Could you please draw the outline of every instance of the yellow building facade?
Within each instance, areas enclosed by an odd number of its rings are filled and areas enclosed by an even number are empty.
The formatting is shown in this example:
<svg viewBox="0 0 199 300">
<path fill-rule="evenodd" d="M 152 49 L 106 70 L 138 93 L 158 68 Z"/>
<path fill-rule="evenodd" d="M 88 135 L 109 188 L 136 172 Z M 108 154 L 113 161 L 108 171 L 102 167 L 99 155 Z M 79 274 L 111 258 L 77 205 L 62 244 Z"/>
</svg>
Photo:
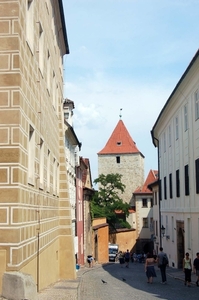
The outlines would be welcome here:
<svg viewBox="0 0 199 300">
<path fill-rule="evenodd" d="M 59 279 L 72 279 L 76 277 L 74 249 L 71 225 L 71 210 L 68 195 L 66 164 L 64 145 L 63 94 L 63 56 L 69 53 L 63 10 L 62 0 L 0 0 L 0 291 L 2 287 L 2 276 L 5 271 L 21 271 L 32 275 L 39 290 Z"/>
</svg>

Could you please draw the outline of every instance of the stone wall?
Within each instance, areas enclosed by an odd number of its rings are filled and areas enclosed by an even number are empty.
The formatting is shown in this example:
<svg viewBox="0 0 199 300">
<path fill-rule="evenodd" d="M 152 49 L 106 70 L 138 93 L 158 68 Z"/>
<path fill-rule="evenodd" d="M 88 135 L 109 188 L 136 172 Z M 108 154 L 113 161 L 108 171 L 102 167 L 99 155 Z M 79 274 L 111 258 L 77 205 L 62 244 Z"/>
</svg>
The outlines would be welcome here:
<svg viewBox="0 0 199 300">
<path fill-rule="evenodd" d="M 143 156 L 139 153 L 134 153 L 136 154 L 120 154 L 120 163 L 116 163 L 116 155 L 98 155 L 98 175 L 103 174 L 118 173 L 122 175 L 122 183 L 126 185 L 125 191 L 121 196 L 124 202 L 131 203 L 133 206 L 132 199 L 132 194 L 134 191 L 138 186 L 142 186 L 144 182 L 144 160 Z"/>
</svg>

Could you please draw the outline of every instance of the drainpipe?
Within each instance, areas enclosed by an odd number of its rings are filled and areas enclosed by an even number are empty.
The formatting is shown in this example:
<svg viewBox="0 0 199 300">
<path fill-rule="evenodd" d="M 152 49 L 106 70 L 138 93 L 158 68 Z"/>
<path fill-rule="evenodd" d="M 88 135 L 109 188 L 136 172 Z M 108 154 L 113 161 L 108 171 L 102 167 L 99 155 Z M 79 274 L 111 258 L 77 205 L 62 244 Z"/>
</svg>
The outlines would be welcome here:
<svg viewBox="0 0 199 300">
<path fill-rule="evenodd" d="M 160 247 L 162 247 L 162 242 L 161 227 L 161 207 L 160 203 L 161 205 L 160 194 L 160 167 L 159 152 L 159 141 L 158 139 L 154 137 L 153 133 L 151 130 L 152 138 L 157 141 L 158 147 L 157 145 L 158 149 L 158 180 L 159 192 L 158 194 L 159 198 L 158 196 L 159 200 L 158 198 L 159 202 L 159 235 Z"/>
</svg>

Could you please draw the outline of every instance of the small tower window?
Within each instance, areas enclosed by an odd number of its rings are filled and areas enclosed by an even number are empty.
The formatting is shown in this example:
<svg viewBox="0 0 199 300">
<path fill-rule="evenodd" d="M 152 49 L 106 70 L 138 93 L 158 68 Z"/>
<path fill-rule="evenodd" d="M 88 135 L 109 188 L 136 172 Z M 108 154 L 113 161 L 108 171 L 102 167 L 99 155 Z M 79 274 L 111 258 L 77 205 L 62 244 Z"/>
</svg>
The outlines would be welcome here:
<svg viewBox="0 0 199 300">
<path fill-rule="evenodd" d="M 119 165 L 120 161 L 120 156 L 116 156 L 116 161 Z"/>
<path fill-rule="evenodd" d="M 117 144 L 119 146 L 121 146 L 122 142 L 121 144 L 121 141 L 118 141 Z"/>
</svg>

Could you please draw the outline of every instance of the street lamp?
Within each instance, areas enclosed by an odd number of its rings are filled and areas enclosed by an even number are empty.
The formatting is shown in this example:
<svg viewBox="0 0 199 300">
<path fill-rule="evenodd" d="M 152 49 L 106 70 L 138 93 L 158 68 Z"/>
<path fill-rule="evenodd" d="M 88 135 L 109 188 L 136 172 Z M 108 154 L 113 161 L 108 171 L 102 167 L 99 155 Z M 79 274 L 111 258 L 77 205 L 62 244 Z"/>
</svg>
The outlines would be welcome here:
<svg viewBox="0 0 199 300">
<path fill-rule="evenodd" d="M 165 228 L 162 224 L 161 229 L 161 234 L 163 238 L 165 234 Z"/>
</svg>

